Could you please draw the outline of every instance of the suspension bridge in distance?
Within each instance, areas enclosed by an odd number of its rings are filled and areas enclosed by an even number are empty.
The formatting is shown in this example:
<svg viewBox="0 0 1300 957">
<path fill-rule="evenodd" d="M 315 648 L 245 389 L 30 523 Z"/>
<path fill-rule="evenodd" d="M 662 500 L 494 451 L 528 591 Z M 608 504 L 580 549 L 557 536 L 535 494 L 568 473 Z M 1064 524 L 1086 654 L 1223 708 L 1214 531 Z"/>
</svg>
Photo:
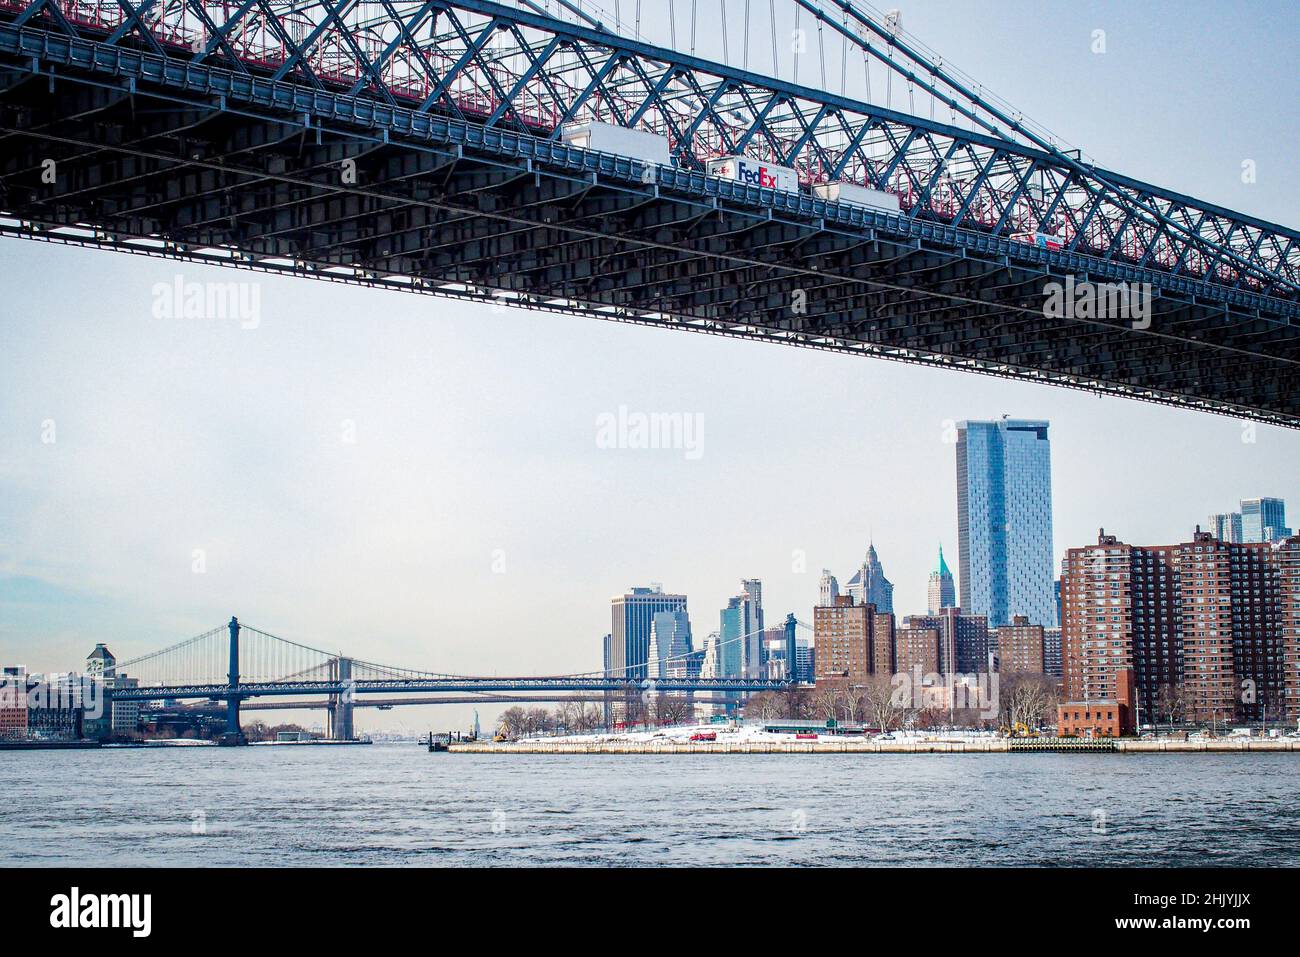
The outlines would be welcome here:
<svg viewBox="0 0 1300 957">
<path fill-rule="evenodd" d="M 618 17 L 618 0 L 382 0 L 0 0 L 0 235 L 855 354 L 1080 389 L 1300 428 L 1300 232 L 1098 166 L 1005 103 L 858 0 L 773 0 L 770 63 L 751 62 L 750 3 L 700 1 L 708 34 L 723 41 L 715 57 L 697 52 L 695 19 L 686 44 L 669 3 L 670 37 L 652 40 Z M 1148 286 L 1154 292 L 1142 321 L 1111 313 L 1048 314 L 1047 288 L 1074 284 Z M 652 155 L 581 145 L 565 132 L 586 123 L 663 143 Z M 820 83 L 801 82 L 786 39 L 792 26 L 821 51 Z M 907 110 L 893 107 L 893 91 L 907 89 Z M 869 193 L 889 203 L 860 203 L 845 197 Z"/>
<path fill-rule="evenodd" d="M 363 696 L 385 695 L 382 705 L 447 703 L 443 700 L 392 698 L 403 694 L 515 695 L 507 700 L 565 700 L 560 694 L 635 696 L 660 693 L 707 694 L 721 700 L 745 693 L 782 690 L 790 686 L 786 680 L 749 678 L 673 679 L 597 674 L 580 674 L 533 677 L 487 677 L 443 674 L 378 664 L 302 644 L 244 625 L 233 616 L 228 624 L 163 649 L 116 664 L 112 700 L 177 702 L 189 700 L 225 701 L 227 743 L 242 742 L 240 714 L 244 701 L 266 698 L 309 698 L 303 705 L 328 709 L 330 738 L 347 741 L 355 737 L 353 714 Z"/>
</svg>

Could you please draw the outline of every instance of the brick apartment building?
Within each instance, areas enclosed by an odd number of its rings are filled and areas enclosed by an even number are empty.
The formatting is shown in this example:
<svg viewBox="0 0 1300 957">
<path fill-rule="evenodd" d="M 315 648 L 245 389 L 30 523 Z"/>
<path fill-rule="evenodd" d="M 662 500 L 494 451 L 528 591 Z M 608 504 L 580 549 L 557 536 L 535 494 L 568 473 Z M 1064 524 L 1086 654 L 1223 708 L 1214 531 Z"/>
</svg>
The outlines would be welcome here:
<svg viewBox="0 0 1300 957">
<path fill-rule="evenodd" d="M 940 631 L 936 628 L 902 626 L 896 628 L 894 647 L 895 667 L 898 672 L 911 674 L 918 669 L 923 676 L 940 672 Z"/>
<path fill-rule="evenodd" d="M 1072 702 L 1118 700 L 1118 674 L 1128 667 L 1133 670 L 1135 711 L 1146 721 L 1159 718 L 1173 698 L 1181 699 L 1184 719 L 1195 722 L 1258 720 L 1266 716 L 1300 718 L 1300 629 L 1300 537 L 1274 544 L 1225 542 L 1198 528 L 1190 542 L 1163 546 L 1131 546 L 1101 531 L 1096 545 L 1067 550 L 1061 581 L 1063 674 L 1066 699 Z"/>
<path fill-rule="evenodd" d="M 986 616 L 968 615 L 963 613 L 960 607 L 942 608 L 939 614 L 906 616 L 903 621 L 903 627 L 910 629 L 934 629 L 938 634 L 938 671 L 945 673 L 981 673 L 989 671 L 989 633 Z"/>
<path fill-rule="evenodd" d="M 1045 628 L 1040 624 L 1031 624 L 1026 616 L 1013 616 L 1012 623 L 994 629 L 992 643 L 998 662 L 998 669 L 1001 674 L 1046 674 L 1045 655 Z"/>
<path fill-rule="evenodd" d="M 814 607 L 815 680 L 818 685 L 840 682 L 855 685 L 862 685 L 873 675 L 893 675 L 894 621 L 892 614 L 878 612 L 873 604 L 857 604 L 852 595 L 837 595 L 831 605 Z"/>
</svg>

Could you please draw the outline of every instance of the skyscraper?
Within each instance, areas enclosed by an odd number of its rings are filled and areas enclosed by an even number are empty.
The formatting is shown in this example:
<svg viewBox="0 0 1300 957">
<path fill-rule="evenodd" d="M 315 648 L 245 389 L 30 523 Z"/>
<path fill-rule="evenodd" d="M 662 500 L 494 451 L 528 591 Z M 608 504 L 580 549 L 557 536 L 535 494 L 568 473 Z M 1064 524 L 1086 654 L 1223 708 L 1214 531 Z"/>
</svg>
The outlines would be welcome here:
<svg viewBox="0 0 1300 957">
<path fill-rule="evenodd" d="M 1290 529 L 1285 526 L 1285 505 L 1283 499 L 1273 498 L 1256 498 L 1240 500 L 1242 541 L 1249 543 L 1277 541 L 1290 536 Z"/>
<path fill-rule="evenodd" d="M 847 584 L 847 592 L 859 604 L 873 604 L 878 612 L 893 614 L 893 584 L 884 576 L 883 567 L 872 542 L 862 564 Z"/>
<path fill-rule="evenodd" d="M 651 630 L 647 657 L 648 675 L 651 679 L 662 680 L 685 677 L 687 668 L 687 658 L 693 650 L 688 612 L 683 609 L 678 611 L 656 611 L 651 620 Z"/>
<path fill-rule="evenodd" d="M 928 611 L 930 615 L 939 615 L 943 608 L 956 606 L 956 597 L 953 577 L 943 555 L 942 546 L 940 545 L 936 564 L 929 577 L 928 590 Z"/>
<path fill-rule="evenodd" d="M 819 606 L 828 607 L 835 605 L 835 600 L 839 595 L 839 586 L 836 577 L 827 569 L 823 569 L 819 585 Z"/>
<path fill-rule="evenodd" d="M 760 677 L 762 665 L 762 640 L 763 620 L 761 604 L 761 584 L 756 580 L 747 580 L 742 583 L 742 592 L 730 599 L 727 606 L 720 613 L 718 664 L 718 677 Z"/>
<path fill-rule="evenodd" d="M 652 625 L 655 614 L 659 612 L 687 612 L 687 596 L 664 594 L 660 585 L 650 587 L 633 587 L 625 594 L 611 598 L 612 627 L 610 635 L 608 670 L 613 675 L 644 679 L 648 677 L 649 649 Z"/>
<path fill-rule="evenodd" d="M 1222 541 L 1232 543 L 1241 543 L 1243 539 L 1243 518 L 1240 512 L 1213 514 L 1209 518 L 1209 530 L 1214 537 Z"/>
<path fill-rule="evenodd" d="M 1058 621 L 1053 589 L 1053 545 L 1050 448 L 1047 422 L 1004 418 L 991 422 L 959 422 L 956 458 L 959 540 L 960 604 L 965 613 L 987 617 L 989 628 L 1009 623 L 1014 615 L 1025 615 L 1032 623 L 1054 628 Z"/>
</svg>

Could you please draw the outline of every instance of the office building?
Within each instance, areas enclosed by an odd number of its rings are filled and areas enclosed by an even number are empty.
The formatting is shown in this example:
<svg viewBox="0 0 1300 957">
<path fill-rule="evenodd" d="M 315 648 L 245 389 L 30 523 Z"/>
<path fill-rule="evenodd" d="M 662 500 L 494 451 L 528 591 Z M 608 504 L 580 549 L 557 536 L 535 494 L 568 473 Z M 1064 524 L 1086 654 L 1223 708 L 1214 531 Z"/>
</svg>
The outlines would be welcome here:
<svg viewBox="0 0 1300 957">
<path fill-rule="evenodd" d="M 839 595 L 839 586 L 836 578 L 828 569 L 823 569 L 819 585 L 819 606 L 826 607 L 833 606 Z"/>
<path fill-rule="evenodd" d="M 1255 498 L 1242 500 L 1240 506 L 1242 541 L 1247 543 L 1274 542 L 1291 536 L 1291 531 L 1285 524 L 1285 505 L 1283 500 L 1278 498 Z"/>
<path fill-rule="evenodd" d="M 650 679 L 662 680 L 685 677 L 687 666 L 687 657 L 693 649 L 688 613 L 684 609 L 677 611 L 661 611 L 654 614 L 651 620 L 651 632 L 647 658 L 647 672 Z"/>
<path fill-rule="evenodd" d="M 956 454 L 959 541 L 960 606 L 970 614 L 985 617 L 990 628 L 1006 624 L 1017 614 L 1050 628 L 1058 623 L 1053 588 L 1053 546 L 1050 448 L 1047 422 L 1004 418 L 991 422 L 960 421 Z"/>
<path fill-rule="evenodd" d="M 687 599 L 685 595 L 665 594 L 659 584 L 648 587 L 633 587 L 625 594 L 611 598 L 611 626 L 608 670 L 611 675 L 644 679 L 648 677 L 649 644 L 654 616 L 660 612 L 687 612 Z"/>
<path fill-rule="evenodd" d="M 1214 514 L 1210 516 L 1208 530 L 1219 540 L 1232 543 L 1243 543 L 1243 531 L 1242 514 L 1238 512 Z"/>
<path fill-rule="evenodd" d="M 720 612 L 719 645 L 719 677 L 761 677 L 763 661 L 762 646 L 763 616 L 761 602 L 761 584 L 755 580 L 744 580 L 741 593 L 729 599 L 727 607 Z"/>
<path fill-rule="evenodd" d="M 884 575 L 883 567 L 872 542 L 861 565 L 847 584 L 846 591 L 858 605 L 872 604 L 880 613 L 893 614 L 893 585 Z"/>
<path fill-rule="evenodd" d="M 932 615 L 940 614 L 944 608 L 957 606 L 954 578 L 944 558 L 942 548 L 940 544 L 936 564 L 929 577 L 928 588 L 928 613 Z"/>
</svg>

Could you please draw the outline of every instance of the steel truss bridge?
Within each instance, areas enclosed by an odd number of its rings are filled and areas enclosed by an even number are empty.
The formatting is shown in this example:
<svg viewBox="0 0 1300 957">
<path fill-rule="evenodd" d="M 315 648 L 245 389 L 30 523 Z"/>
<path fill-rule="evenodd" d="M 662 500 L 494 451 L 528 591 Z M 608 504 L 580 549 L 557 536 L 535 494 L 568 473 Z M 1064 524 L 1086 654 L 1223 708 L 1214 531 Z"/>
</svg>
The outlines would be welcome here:
<svg viewBox="0 0 1300 957">
<path fill-rule="evenodd" d="M 251 698 L 316 696 L 299 707 L 327 706 L 331 738 L 354 738 L 353 712 L 361 695 L 429 693 L 458 694 L 513 693 L 521 700 L 561 700 L 560 693 L 575 692 L 623 697 L 665 693 L 708 694 L 711 700 L 735 700 L 742 693 L 782 690 L 790 686 L 783 680 L 728 678 L 684 680 L 586 674 L 533 677 L 481 677 L 433 673 L 374 663 L 298 643 L 242 624 L 234 617 L 228 624 L 149 654 L 117 663 L 114 686 L 109 692 L 114 701 L 179 701 L 194 699 L 226 702 L 227 736 L 233 740 L 241 738 L 240 713 L 242 703 Z M 384 699 L 385 706 L 399 702 L 395 699 Z"/>
<path fill-rule="evenodd" d="M 781 78 L 774 18 L 771 69 L 750 70 L 748 32 L 741 66 L 648 41 L 619 21 L 612 25 L 571 0 L 0 0 L 0 234 L 880 357 L 1121 395 L 1294 427 L 1300 424 L 1300 233 L 1098 167 L 990 95 L 857 0 L 782 0 L 781 7 L 840 50 L 838 95 L 823 58 L 820 86 Z M 1157 294 L 1146 326 L 1126 318 L 1044 315 L 1045 284 L 1067 279 L 1095 283 L 1150 283 Z M 566 146 L 560 128 L 590 120 L 661 133 L 672 148 L 667 166 Z M 705 176 L 707 158 L 737 153 L 797 169 L 804 189 L 794 193 Z M 816 198 L 806 187 L 836 179 L 897 193 L 897 214 Z M 872 69 L 908 91 L 910 113 L 882 104 Z M 867 89 L 848 92 L 843 77 L 860 55 Z M 739 7 L 723 0 L 722 32 Z"/>
</svg>

